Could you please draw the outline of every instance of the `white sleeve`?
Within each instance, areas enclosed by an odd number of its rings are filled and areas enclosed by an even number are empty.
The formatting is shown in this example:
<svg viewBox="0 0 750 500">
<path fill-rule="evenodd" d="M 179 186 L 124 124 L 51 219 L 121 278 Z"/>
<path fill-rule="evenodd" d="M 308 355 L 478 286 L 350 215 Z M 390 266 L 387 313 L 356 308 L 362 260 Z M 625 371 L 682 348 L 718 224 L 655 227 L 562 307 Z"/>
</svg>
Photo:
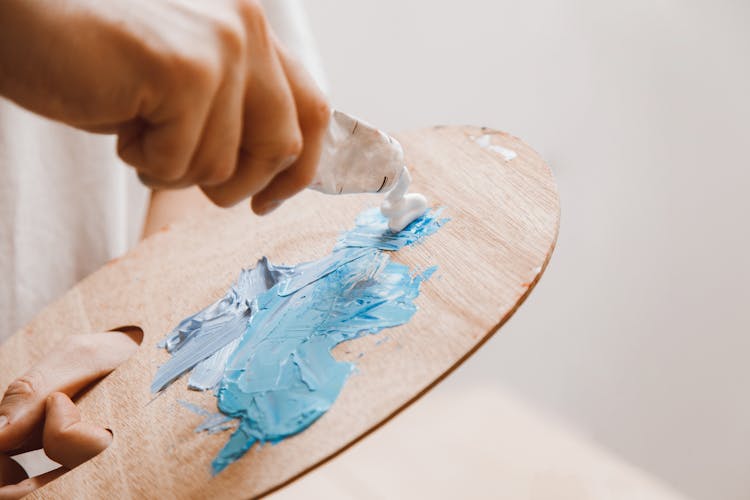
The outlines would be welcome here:
<svg viewBox="0 0 750 500">
<path fill-rule="evenodd" d="M 313 35 L 303 4 L 302 0 L 263 0 L 263 5 L 268 19 L 275 32 L 286 46 L 296 57 L 302 61 L 322 91 L 327 94 L 328 90 L 325 76 Z"/>
</svg>

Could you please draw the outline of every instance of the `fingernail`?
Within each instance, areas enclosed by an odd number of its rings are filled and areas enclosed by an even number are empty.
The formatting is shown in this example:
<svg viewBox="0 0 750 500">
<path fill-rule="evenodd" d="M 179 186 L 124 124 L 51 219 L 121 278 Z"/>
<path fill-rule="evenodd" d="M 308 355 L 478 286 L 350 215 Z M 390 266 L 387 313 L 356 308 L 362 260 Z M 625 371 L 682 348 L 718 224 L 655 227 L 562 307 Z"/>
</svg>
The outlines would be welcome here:
<svg viewBox="0 0 750 500">
<path fill-rule="evenodd" d="M 4 415 L 0 415 L 0 429 L 4 428 L 8 423 L 8 419 L 7 416 Z"/>
</svg>

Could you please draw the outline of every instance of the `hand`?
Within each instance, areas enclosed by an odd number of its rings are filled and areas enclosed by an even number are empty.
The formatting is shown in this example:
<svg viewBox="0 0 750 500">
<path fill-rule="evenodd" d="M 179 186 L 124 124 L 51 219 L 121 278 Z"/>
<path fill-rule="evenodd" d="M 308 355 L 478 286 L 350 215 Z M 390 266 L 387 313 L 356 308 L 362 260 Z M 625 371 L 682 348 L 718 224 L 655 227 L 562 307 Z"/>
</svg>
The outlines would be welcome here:
<svg viewBox="0 0 750 500">
<path fill-rule="evenodd" d="M 105 332 L 68 337 L 46 357 L 23 376 L 9 385 L 0 404 L 0 500 L 20 498 L 96 455 L 106 448 L 112 440 L 112 434 L 105 428 L 82 421 L 79 410 L 70 398 L 96 380 L 108 374 L 132 355 L 138 346 L 140 333 Z M 10 456 L 42 447 L 49 458 L 61 464 L 60 468 L 29 480 L 24 471 Z"/>
<path fill-rule="evenodd" d="M 104 2 L 97 0 L 6 0 L 0 3 L 0 94 L 35 112 L 89 131 L 118 134 L 118 155 L 136 168 L 143 182 L 155 188 L 177 188 L 198 184 L 214 203 L 227 207 L 251 195 L 253 210 L 263 214 L 308 185 L 314 176 L 329 115 L 328 104 L 305 70 L 285 51 L 272 32 L 257 0 L 111 0 Z"/>
</svg>

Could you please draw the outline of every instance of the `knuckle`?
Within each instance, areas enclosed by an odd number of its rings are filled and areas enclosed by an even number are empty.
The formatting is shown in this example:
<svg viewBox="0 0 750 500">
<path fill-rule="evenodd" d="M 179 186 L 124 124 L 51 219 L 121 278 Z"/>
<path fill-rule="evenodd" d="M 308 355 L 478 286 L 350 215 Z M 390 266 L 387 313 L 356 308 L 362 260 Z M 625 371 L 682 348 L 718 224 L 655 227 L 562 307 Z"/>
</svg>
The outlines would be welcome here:
<svg viewBox="0 0 750 500">
<path fill-rule="evenodd" d="M 217 23 L 216 30 L 217 36 L 226 55 L 229 55 L 231 59 L 235 60 L 239 58 L 243 52 L 246 43 L 244 30 L 234 22 L 228 21 L 221 21 Z"/>
<path fill-rule="evenodd" d="M 234 173 L 235 169 L 235 164 L 230 161 L 225 161 L 221 162 L 216 162 L 206 169 L 206 173 L 199 182 L 199 185 L 203 185 L 208 186 L 222 184 L 230 180 Z"/>
<path fill-rule="evenodd" d="M 272 41 L 271 30 L 268 24 L 262 4 L 259 0 L 237 0 L 237 10 L 246 30 L 247 34 L 258 44 L 258 48 L 269 49 L 272 47 Z"/>
<path fill-rule="evenodd" d="M 276 155 L 269 164 L 269 170 L 275 175 L 284 171 L 291 167 L 295 162 L 299 156 L 299 149 L 295 147 L 287 148 L 287 152 Z"/>
<path fill-rule="evenodd" d="M 295 158 L 299 157 L 302 152 L 303 148 L 303 139 L 301 134 L 295 134 L 287 139 L 281 149 L 282 151 L 281 155 L 282 159 Z"/>
<path fill-rule="evenodd" d="M 260 1 L 258 0 L 237 0 L 237 8 L 239 13 L 246 22 L 256 22 L 265 20 L 265 14 Z"/>
<path fill-rule="evenodd" d="M 220 83 L 221 73 L 220 63 L 209 50 L 203 52 L 178 52 L 165 57 L 163 70 L 161 78 L 166 87 L 185 95 L 205 94 L 213 90 Z"/>
<path fill-rule="evenodd" d="M 3 398 L 20 399 L 28 399 L 39 393 L 43 380 L 41 373 L 33 370 L 13 381 L 8 387 Z"/>
<path fill-rule="evenodd" d="M 190 82 L 190 85 L 202 89 L 212 89 L 217 85 L 220 78 L 220 71 L 217 64 L 209 58 L 196 57 L 187 59 L 182 62 L 182 69 L 184 74 L 182 82 Z"/>
<path fill-rule="evenodd" d="M 328 101 L 317 91 L 314 96 L 310 98 L 308 116 L 307 120 L 310 127 L 321 130 L 326 128 L 330 119 L 331 111 Z"/>
<path fill-rule="evenodd" d="M 265 155 L 268 160 L 266 164 L 270 173 L 275 174 L 291 166 L 300 155 L 303 149 L 303 139 L 301 133 L 297 132 L 270 144 L 267 148 L 268 153 Z"/>
</svg>

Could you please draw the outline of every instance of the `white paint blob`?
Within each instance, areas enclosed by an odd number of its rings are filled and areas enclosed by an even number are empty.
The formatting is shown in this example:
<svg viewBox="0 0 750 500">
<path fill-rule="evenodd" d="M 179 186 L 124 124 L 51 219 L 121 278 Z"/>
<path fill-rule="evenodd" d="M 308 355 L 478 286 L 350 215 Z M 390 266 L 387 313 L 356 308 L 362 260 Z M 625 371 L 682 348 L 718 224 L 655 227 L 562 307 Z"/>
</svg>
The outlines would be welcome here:
<svg viewBox="0 0 750 500">
<path fill-rule="evenodd" d="M 402 147 L 394 138 L 370 125 L 345 113 L 336 110 L 332 112 L 330 124 L 324 140 L 322 152 L 316 175 L 309 187 L 320 192 L 331 194 L 362 193 L 367 192 L 373 193 L 388 192 L 381 206 L 381 212 L 388 220 L 388 228 L 395 233 L 400 232 L 416 219 L 425 213 L 428 207 L 426 198 L 418 193 L 407 193 L 412 178 L 404 164 L 404 155 Z"/>
<path fill-rule="evenodd" d="M 492 135 L 490 134 L 485 134 L 479 137 L 471 136 L 469 137 L 476 142 L 480 147 L 484 148 L 499 154 L 507 161 L 512 160 L 517 157 L 517 153 L 512 150 L 499 145 L 493 144 L 491 143 Z"/>
<path fill-rule="evenodd" d="M 388 227 L 393 232 L 399 232 L 405 228 L 412 222 L 426 212 L 428 205 L 426 198 L 422 194 L 416 193 L 407 193 L 409 187 L 411 183 L 411 177 L 408 169 L 404 166 L 395 186 L 388 192 L 380 208 L 382 214 L 388 218 Z"/>
</svg>

